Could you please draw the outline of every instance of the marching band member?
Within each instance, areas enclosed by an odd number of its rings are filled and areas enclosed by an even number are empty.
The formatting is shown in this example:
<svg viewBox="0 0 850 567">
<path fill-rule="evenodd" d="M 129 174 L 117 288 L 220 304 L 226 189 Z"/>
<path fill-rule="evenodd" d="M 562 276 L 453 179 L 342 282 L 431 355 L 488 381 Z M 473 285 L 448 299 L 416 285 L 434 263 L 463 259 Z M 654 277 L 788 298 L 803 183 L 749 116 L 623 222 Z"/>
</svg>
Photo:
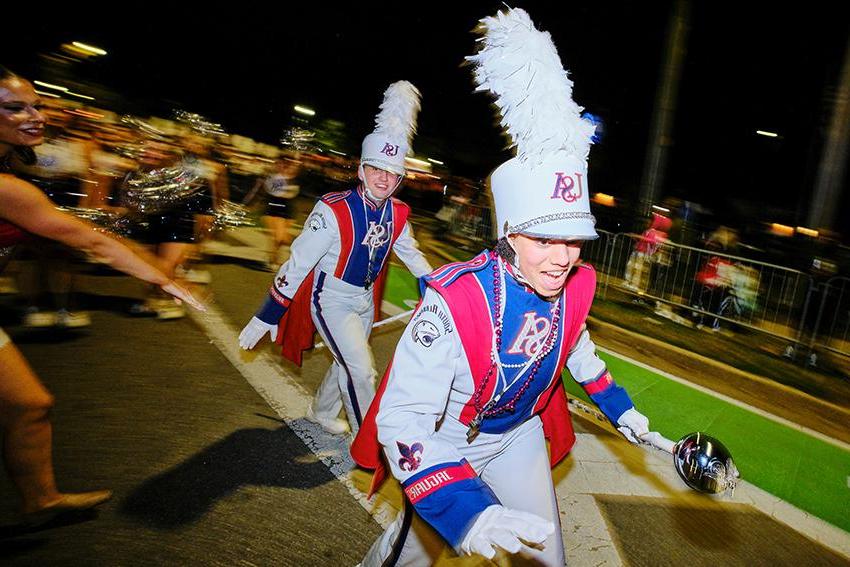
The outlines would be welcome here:
<svg viewBox="0 0 850 567">
<path fill-rule="evenodd" d="M 343 434 L 349 427 L 336 417 L 344 405 L 351 431 L 356 433 L 374 395 L 376 372 L 368 339 L 374 319 L 380 308 L 382 282 L 387 270 L 389 253 L 393 250 L 417 278 L 429 273 L 432 268 L 419 250 L 408 221 L 410 207 L 392 196 L 402 182 L 405 172 L 405 157 L 409 150 L 419 108 L 419 92 L 410 82 L 400 81 L 389 85 L 373 132 L 364 138 L 358 174 L 359 184 L 353 189 L 325 194 L 314 206 L 301 233 L 292 243 L 290 258 L 279 269 L 264 303 L 240 334 L 240 346 L 249 350 L 268 332 L 283 348 L 284 356 L 300 365 L 302 351 L 311 346 L 315 328 L 335 357 L 320 387 L 307 416 L 331 433 Z"/>
<path fill-rule="evenodd" d="M 594 128 L 571 98 L 572 86 L 548 34 L 536 30 L 526 11 L 511 9 L 482 21 L 484 34 L 481 51 L 470 59 L 475 65 L 479 90 L 492 90 L 518 155 L 496 168 L 491 177 L 499 239 L 494 251 L 485 251 L 469 261 L 446 265 L 426 277 L 424 298 L 408 325 L 351 451 L 358 465 L 376 470 L 373 491 L 385 474 L 381 449 L 391 474 L 400 481 L 406 496 L 405 509 L 370 549 L 361 565 L 428 565 L 433 562 L 411 517 L 416 513 L 459 553 L 494 558 L 497 547 L 547 565 L 563 565 L 565 557 L 550 467 L 565 457 L 575 440 L 561 377 L 565 365 L 605 414 L 632 443 L 648 432 L 648 419 L 637 411 L 625 390 L 616 384 L 597 353 L 585 325 L 597 282 L 593 268 L 580 262 L 581 243 L 597 238 L 588 199 L 587 160 Z"/>
</svg>

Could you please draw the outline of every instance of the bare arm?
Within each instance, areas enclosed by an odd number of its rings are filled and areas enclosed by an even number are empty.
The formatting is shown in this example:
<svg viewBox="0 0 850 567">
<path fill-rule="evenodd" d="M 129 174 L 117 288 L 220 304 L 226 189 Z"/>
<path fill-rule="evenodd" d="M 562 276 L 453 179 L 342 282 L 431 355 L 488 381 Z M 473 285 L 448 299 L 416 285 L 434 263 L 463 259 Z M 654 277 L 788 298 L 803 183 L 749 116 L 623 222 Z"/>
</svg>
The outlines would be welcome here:
<svg viewBox="0 0 850 567">
<path fill-rule="evenodd" d="M 113 268 L 145 281 L 162 287 L 167 291 L 197 307 L 201 306 L 189 293 L 175 285 L 155 265 L 155 261 L 144 252 L 140 250 L 135 251 L 117 239 L 99 232 L 93 226 L 70 215 L 58 211 L 42 192 L 32 185 L 9 175 L 0 175 L 0 217 L 9 221 L 30 233 L 57 241 L 74 248 L 86 250 L 108 261 Z"/>
<path fill-rule="evenodd" d="M 248 206 L 253 202 L 261 187 L 264 182 L 265 177 L 259 175 L 256 179 L 255 183 L 251 190 L 245 197 L 242 204 Z"/>
</svg>

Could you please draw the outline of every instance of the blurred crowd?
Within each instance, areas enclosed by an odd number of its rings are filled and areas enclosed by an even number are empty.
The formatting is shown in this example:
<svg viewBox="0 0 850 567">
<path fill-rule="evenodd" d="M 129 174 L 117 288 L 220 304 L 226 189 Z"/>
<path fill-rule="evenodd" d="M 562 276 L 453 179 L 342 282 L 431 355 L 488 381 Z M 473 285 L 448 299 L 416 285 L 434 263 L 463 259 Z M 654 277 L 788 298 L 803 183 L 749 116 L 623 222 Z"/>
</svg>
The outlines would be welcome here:
<svg viewBox="0 0 850 567">
<path fill-rule="evenodd" d="M 18 174 L 43 190 L 59 206 L 152 248 L 168 274 L 197 285 L 210 284 L 210 273 L 203 269 L 203 243 L 223 227 L 245 224 L 263 227 L 269 237 L 262 269 L 276 270 L 314 200 L 322 194 L 343 188 L 356 180 L 357 157 L 282 138 L 280 146 L 260 143 L 246 137 L 227 133 L 196 115 L 177 113 L 173 119 L 121 117 L 104 110 L 84 107 L 59 99 L 46 99 L 46 142 L 37 148 L 38 163 L 20 167 Z M 701 212 L 698 205 L 668 198 L 647 220 L 637 219 L 627 206 L 595 206 L 599 229 L 612 233 L 634 231 L 635 239 L 623 273 L 623 288 L 638 295 L 662 296 L 676 262 L 670 244 L 700 248 L 706 255 L 692 277 L 695 292 L 689 302 L 701 312 L 695 324 L 717 329 L 721 320 L 704 316 L 706 312 L 736 318 L 753 311 L 758 299 L 759 273 L 747 264 L 728 257 L 741 257 L 798 270 L 820 279 L 848 273 L 850 253 L 831 235 L 780 237 L 761 227 L 732 228 Z M 412 206 L 414 222 L 426 247 L 445 251 L 444 259 L 471 254 L 486 246 L 493 236 L 491 206 L 482 181 L 451 175 L 443 169 L 438 176 L 428 167 L 412 165 L 404 184 L 404 199 Z M 88 326 L 90 318 L 74 298 L 74 275 L 81 263 L 97 261 L 53 243 L 35 242 L 19 248 L 18 259 L 29 260 L 30 269 L 0 278 L 0 293 L 20 292 L 25 304 L 23 323 L 29 327 Z M 154 292 L 131 307 L 131 313 L 165 320 L 184 316 L 184 309 Z M 658 313 L 671 317 L 664 303 L 657 303 Z M 159 194 L 158 203 L 146 195 Z"/>
<path fill-rule="evenodd" d="M 267 261 L 258 268 L 275 271 L 285 257 L 285 250 L 317 196 L 349 186 L 356 180 L 358 158 L 282 139 L 280 146 L 260 143 L 243 136 L 231 135 L 197 115 L 176 112 L 174 119 L 121 117 L 101 109 L 88 108 L 49 98 L 45 100 L 45 143 L 36 148 L 37 162 L 31 165 L 16 164 L 16 174 L 38 186 L 57 206 L 151 249 L 168 275 L 198 285 L 210 284 L 211 276 L 203 267 L 204 242 L 224 228 L 241 225 L 262 226 L 268 234 Z M 23 325 L 30 327 L 85 327 L 91 319 L 74 294 L 75 276 L 83 265 L 99 261 L 63 246 L 35 239 L 15 250 L 16 265 L 27 269 L 9 269 L 0 280 L 0 294 L 19 293 L 24 304 Z M 473 181 L 445 174 L 437 176 L 426 168 L 413 166 L 405 182 L 405 198 L 431 233 L 474 250 L 489 236 L 489 206 L 476 201 L 482 193 Z M 130 313 L 165 320 L 183 317 L 186 310 L 153 289 L 148 297 L 131 305 Z M 6 263 L 13 259 L 7 255 L 1 259 Z"/>
</svg>

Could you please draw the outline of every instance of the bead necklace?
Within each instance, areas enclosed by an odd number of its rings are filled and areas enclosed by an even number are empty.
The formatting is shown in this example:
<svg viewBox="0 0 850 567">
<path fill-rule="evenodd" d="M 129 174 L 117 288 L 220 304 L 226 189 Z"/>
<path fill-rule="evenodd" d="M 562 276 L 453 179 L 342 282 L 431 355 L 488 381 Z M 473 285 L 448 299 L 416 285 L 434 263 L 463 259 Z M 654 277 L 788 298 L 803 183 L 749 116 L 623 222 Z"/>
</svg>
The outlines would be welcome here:
<svg viewBox="0 0 850 567">
<path fill-rule="evenodd" d="M 551 310 L 552 316 L 550 328 L 543 346 L 527 362 L 510 364 L 502 363 L 499 354 L 502 344 L 504 306 L 502 300 L 502 283 L 504 276 L 499 258 L 494 251 L 490 255 L 493 274 L 493 330 L 493 343 L 491 349 L 491 362 L 486 374 L 473 396 L 473 406 L 476 411 L 475 417 L 471 420 L 467 435 L 467 441 L 471 442 L 478 434 L 484 419 L 508 412 L 513 413 L 516 409 L 517 402 L 528 389 L 536 376 L 544 358 L 554 349 L 558 338 L 561 309 L 561 298 L 557 300 Z M 491 378 L 500 375 L 506 383 L 505 387 L 492 399 L 482 407 L 481 400 L 485 389 Z M 496 406 L 501 397 L 531 366 L 529 374 L 512 399 L 500 406 Z M 507 384 L 503 371 L 504 367 L 520 369 L 511 383 Z"/>
</svg>

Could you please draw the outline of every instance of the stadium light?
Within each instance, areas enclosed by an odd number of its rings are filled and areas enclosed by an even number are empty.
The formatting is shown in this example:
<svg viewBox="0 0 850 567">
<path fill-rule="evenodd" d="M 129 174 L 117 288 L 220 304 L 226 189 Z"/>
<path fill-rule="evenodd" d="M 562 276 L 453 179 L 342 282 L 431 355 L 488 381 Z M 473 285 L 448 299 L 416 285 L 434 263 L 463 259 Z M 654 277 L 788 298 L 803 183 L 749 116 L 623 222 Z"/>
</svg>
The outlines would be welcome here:
<svg viewBox="0 0 850 567">
<path fill-rule="evenodd" d="M 295 105 L 293 108 L 297 113 L 302 114 L 308 116 L 313 116 L 317 113 L 314 110 L 304 106 L 299 105 Z"/>
<path fill-rule="evenodd" d="M 87 100 L 95 100 L 94 97 L 89 96 L 78 93 L 75 93 L 70 91 L 66 91 L 66 94 L 77 97 Z"/>
<path fill-rule="evenodd" d="M 770 132 L 768 131 L 756 130 L 756 133 L 763 136 L 775 138 L 779 136 L 777 133 Z"/>
<path fill-rule="evenodd" d="M 819 233 L 818 231 L 807 227 L 797 226 L 796 231 L 801 234 L 814 238 L 818 237 Z"/>
<path fill-rule="evenodd" d="M 107 52 L 103 49 L 80 42 L 72 42 L 73 46 L 85 52 L 95 55 L 101 55 L 99 56 L 107 55 Z"/>
<path fill-rule="evenodd" d="M 444 162 L 429 157 L 429 158 L 426 159 L 432 163 L 439 165 L 444 165 Z"/>
<path fill-rule="evenodd" d="M 610 195 L 606 194 L 600 192 L 595 194 L 593 198 L 594 202 L 601 205 L 611 207 L 616 206 L 616 202 L 614 197 Z"/>
<path fill-rule="evenodd" d="M 794 228 L 790 226 L 785 225 L 778 223 L 770 223 L 770 232 L 775 235 L 784 237 L 788 237 L 793 236 L 794 232 Z"/>
<path fill-rule="evenodd" d="M 43 87 L 61 91 L 66 92 L 69 90 L 67 87 L 60 86 L 36 80 L 32 83 Z"/>
</svg>

